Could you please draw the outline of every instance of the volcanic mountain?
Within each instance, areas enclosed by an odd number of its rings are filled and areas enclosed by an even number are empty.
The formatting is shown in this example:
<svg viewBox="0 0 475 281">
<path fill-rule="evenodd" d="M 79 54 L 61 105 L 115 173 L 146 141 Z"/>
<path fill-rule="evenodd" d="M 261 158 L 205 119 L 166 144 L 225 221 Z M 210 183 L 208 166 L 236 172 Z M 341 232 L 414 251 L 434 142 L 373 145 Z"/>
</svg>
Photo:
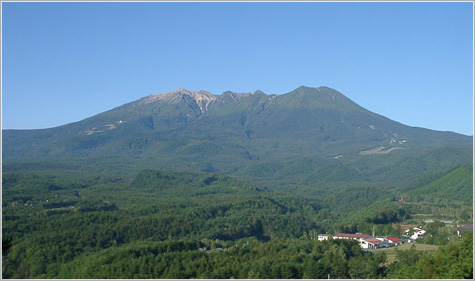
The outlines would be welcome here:
<svg viewBox="0 0 475 281">
<path fill-rule="evenodd" d="M 2 154 L 5 164 L 3 168 L 8 170 L 12 163 L 43 161 L 61 162 L 81 159 L 91 164 L 134 169 L 140 167 L 154 167 L 184 170 L 217 171 L 239 175 L 258 177 L 282 175 L 284 167 L 298 166 L 294 172 L 287 171 L 289 178 L 305 172 L 310 174 L 322 167 L 330 167 L 336 163 L 346 166 L 344 170 L 361 180 L 368 180 L 380 168 L 379 176 L 396 171 L 391 165 L 403 165 L 408 177 L 418 172 L 450 167 L 471 162 L 472 137 L 449 132 L 443 132 L 406 126 L 365 109 L 335 90 L 327 87 L 310 88 L 302 86 L 288 93 L 280 95 L 267 95 L 260 91 L 245 93 L 225 92 L 218 96 L 205 91 L 192 91 L 181 89 L 166 93 L 148 96 L 80 121 L 49 129 L 33 130 L 4 130 Z"/>
</svg>

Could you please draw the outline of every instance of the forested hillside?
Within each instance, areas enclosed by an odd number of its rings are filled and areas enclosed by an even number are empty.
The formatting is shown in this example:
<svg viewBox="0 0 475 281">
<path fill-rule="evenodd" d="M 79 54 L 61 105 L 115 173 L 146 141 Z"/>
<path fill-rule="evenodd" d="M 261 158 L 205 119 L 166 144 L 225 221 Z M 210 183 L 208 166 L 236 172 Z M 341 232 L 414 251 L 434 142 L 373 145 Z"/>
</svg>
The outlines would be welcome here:
<svg viewBox="0 0 475 281">
<path fill-rule="evenodd" d="M 404 275 L 409 265 L 386 265 L 385 254 L 364 253 L 356 241 L 316 241 L 317 233 L 376 231 L 380 234 L 395 236 L 400 235 L 401 228 L 394 228 L 391 224 L 410 220 L 415 203 L 401 204 L 390 197 L 373 199 L 379 201 L 367 207 L 362 202 L 349 205 L 356 199 L 371 194 L 371 190 L 357 189 L 343 197 L 336 194 L 319 198 L 271 191 L 266 188 L 218 174 L 161 171 L 147 169 L 127 180 L 118 178 L 50 176 L 21 173 L 9 173 L 2 176 L 3 192 L 3 278 L 12 278 L 327 278 L 329 273 L 332 278 L 381 278 Z M 436 180 L 443 181 L 454 172 L 465 171 L 468 167 L 462 167 Z M 422 264 L 429 256 L 417 256 Z M 465 264 L 461 277 L 468 274 Z M 466 263 L 465 251 L 460 262 Z M 360 212 L 348 212 L 348 207 Z M 452 243 L 458 241 L 453 234 Z"/>
</svg>

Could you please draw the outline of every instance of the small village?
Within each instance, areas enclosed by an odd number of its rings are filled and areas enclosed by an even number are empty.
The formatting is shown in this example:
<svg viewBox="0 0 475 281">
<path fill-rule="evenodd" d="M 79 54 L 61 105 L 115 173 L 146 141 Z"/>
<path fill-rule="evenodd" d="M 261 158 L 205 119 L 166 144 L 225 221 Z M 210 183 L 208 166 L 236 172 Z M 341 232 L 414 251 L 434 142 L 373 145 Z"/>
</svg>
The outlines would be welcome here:
<svg viewBox="0 0 475 281">
<path fill-rule="evenodd" d="M 340 233 L 335 235 L 323 234 L 318 234 L 318 241 L 322 241 L 330 239 L 350 239 L 358 241 L 362 249 L 368 250 L 372 250 L 380 248 L 385 248 L 389 247 L 398 246 L 403 243 L 403 239 L 396 237 L 374 237 L 370 235 L 361 233 L 347 234 L 349 233 Z M 423 238 L 426 232 L 420 227 L 413 227 L 413 232 L 410 236 L 411 229 L 406 229 L 402 237 L 409 243 L 413 242 L 418 239 Z"/>
<path fill-rule="evenodd" d="M 402 239 L 395 237 L 380 238 L 371 236 L 371 235 L 359 233 L 351 234 L 344 233 L 340 233 L 335 235 L 323 234 L 318 234 L 318 241 L 322 241 L 330 239 L 350 239 L 358 241 L 362 249 L 371 250 L 380 248 L 384 248 L 401 245 L 404 241 Z"/>
<path fill-rule="evenodd" d="M 396 237 L 374 237 L 370 235 L 361 233 L 347 234 L 349 233 L 341 233 L 333 235 L 327 234 L 318 234 L 318 241 L 322 241 L 330 239 L 350 239 L 358 241 L 362 249 L 367 250 L 375 250 L 375 249 L 392 247 L 401 245 L 406 242 L 408 243 L 412 243 L 419 239 L 423 238 L 426 233 L 427 232 L 421 228 L 423 227 L 415 227 L 406 229 L 400 238 Z M 473 224 L 462 226 L 457 228 L 457 235 L 461 237 L 462 232 L 473 229 Z"/>
</svg>

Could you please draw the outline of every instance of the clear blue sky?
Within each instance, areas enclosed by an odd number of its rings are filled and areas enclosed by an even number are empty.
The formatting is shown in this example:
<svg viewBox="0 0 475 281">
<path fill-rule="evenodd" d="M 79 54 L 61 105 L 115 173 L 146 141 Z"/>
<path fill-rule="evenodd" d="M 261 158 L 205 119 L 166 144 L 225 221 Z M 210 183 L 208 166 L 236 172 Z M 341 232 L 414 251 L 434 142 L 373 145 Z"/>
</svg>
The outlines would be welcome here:
<svg viewBox="0 0 475 281">
<path fill-rule="evenodd" d="M 247 92 L 259 89 L 268 94 L 283 94 L 303 85 L 312 87 L 325 86 L 332 87 L 367 109 L 407 125 L 473 135 L 473 2 L 388 3 L 315 2 L 311 3 L 119 3 L 8 3 L 2 2 L 2 124 L 4 129 L 24 129 L 52 127 L 80 120 L 151 94 L 166 92 L 182 87 L 191 90 L 206 90 L 217 95 L 225 91 Z"/>
</svg>

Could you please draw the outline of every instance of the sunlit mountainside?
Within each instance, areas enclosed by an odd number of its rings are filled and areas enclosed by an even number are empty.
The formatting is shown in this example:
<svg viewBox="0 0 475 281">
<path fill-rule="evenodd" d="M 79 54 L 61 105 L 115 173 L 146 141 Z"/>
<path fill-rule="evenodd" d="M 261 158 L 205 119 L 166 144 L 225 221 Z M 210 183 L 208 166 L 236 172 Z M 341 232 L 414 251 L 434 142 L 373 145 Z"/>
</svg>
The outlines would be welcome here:
<svg viewBox="0 0 475 281">
<path fill-rule="evenodd" d="M 7 164 L 22 160 L 50 159 L 56 161 L 63 159 L 87 159 L 98 163 L 111 162 L 131 170 L 143 164 L 169 169 L 204 171 L 256 176 L 255 172 L 249 171 L 250 167 L 275 169 L 276 163 L 312 162 L 315 168 L 338 164 L 347 167 L 359 180 L 370 176 L 352 164 L 360 165 L 359 161 L 364 161 L 370 170 L 382 168 L 380 163 L 374 168 L 370 164 L 383 160 L 395 165 L 383 167 L 389 171 L 401 165 L 400 160 L 411 167 L 408 172 L 418 173 L 454 164 L 469 163 L 472 137 L 452 133 L 409 127 L 364 109 L 337 91 L 326 87 L 312 88 L 302 86 L 289 93 L 278 95 L 267 95 L 260 91 L 242 94 L 226 92 L 221 95 L 214 95 L 204 91 L 194 92 L 182 89 L 162 94 L 148 96 L 81 121 L 50 129 L 17 131 L 7 130 L 3 132 L 3 159 Z M 442 163 L 429 159 L 435 153 L 452 154 L 445 160 L 453 163 Z M 115 158 L 124 160 L 115 162 Z"/>
<path fill-rule="evenodd" d="M 37 130 L 4 130 L 2 142 L 2 190 L 3 278 L 205 278 L 274 278 L 368 278 L 372 279 L 391 278 L 473 278 L 473 243 L 471 231 L 459 234 L 456 227 L 473 224 L 473 136 L 407 126 L 365 109 L 335 90 L 327 87 L 310 88 L 302 86 L 288 93 L 277 95 L 268 95 L 260 91 L 245 93 L 224 92 L 220 95 L 183 89 L 145 97 L 77 122 L 53 128 Z M 388 238 L 407 244 L 409 229 L 416 228 L 427 235 L 415 238 L 417 247 L 395 246 L 411 250 L 370 249 L 351 239 L 331 239 L 320 242 L 320 237 L 363 237 L 375 245 L 388 245 Z"/>
</svg>

